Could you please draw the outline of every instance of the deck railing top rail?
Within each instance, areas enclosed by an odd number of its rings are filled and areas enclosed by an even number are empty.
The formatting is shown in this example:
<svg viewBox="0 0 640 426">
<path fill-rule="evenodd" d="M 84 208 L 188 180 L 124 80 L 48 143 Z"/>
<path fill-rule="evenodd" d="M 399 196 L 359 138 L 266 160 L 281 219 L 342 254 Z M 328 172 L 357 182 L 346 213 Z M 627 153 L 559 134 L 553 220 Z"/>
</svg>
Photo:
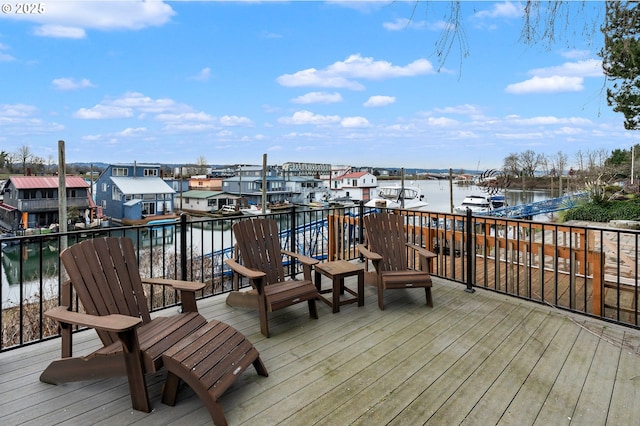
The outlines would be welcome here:
<svg viewBox="0 0 640 426">
<path fill-rule="evenodd" d="M 484 288 L 633 327 L 640 327 L 638 271 L 640 235 L 638 231 L 577 226 L 516 219 L 398 210 L 406 218 L 408 239 L 438 254 L 431 271 L 433 275 L 459 282 L 468 288 Z M 248 217 L 190 218 L 182 215 L 181 220 L 156 226 L 143 225 L 13 237 L 4 239 L 0 268 L 2 309 L 0 313 L 1 351 L 40 341 L 57 335 L 55 325 L 43 318 L 43 311 L 59 304 L 62 292 L 60 283 L 66 281 L 58 258 L 61 248 L 84 239 L 108 235 L 130 237 L 135 242 L 141 274 L 151 277 L 175 278 L 201 281 L 208 284 L 198 297 L 207 297 L 229 291 L 234 287 L 233 276 L 223 262 L 234 255 L 231 223 Z M 294 207 L 288 211 L 274 213 L 282 233 L 283 247 L 324 260 L 359 258 L 356 247 L 365 237 L 360 218 L 371 211 L 361 204 L 353 207 L 312 208 Z M 175 294 L 156 288 L 149 288 L 151 310 L 160 309 L 177 303 Z M 291 263 L 287 265 L 290 275 L 296 274 L 298 265 Z M 433 294 L 437 302 L 437 287 Z"/>
</svg>

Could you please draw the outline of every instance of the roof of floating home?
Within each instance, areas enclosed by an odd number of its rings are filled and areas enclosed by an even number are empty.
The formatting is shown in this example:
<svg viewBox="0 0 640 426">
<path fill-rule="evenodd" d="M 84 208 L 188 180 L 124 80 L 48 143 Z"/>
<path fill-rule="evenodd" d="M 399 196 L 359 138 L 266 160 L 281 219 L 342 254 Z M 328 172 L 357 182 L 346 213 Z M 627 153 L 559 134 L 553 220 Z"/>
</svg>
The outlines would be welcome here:
<svg viewBox="0 0 640 426">
<path fill-rule="evenodd" d="M 58 176 L 11 176 L 9 179 L 17 189 L 32 189 L 55 188 L 59 188 L 59 180 Z M 67 188 L 87 188 L 90 186 L 83 177 L 77 176 L 65 176 L 65 184 Z"/>
<path fill-rule="evenodd" d="M 352 172 L 354 173 L 350 173 L 340 176 L 335 177 L 338 179 L 351 178 L 359 178 L 366 175 L 371 174 L 368 172 Z"/>
<path fill-rule="evenodd" d="M 240 197 L 221 191 L 196 190 L 195 190 L 188 190 L 190 191 L 183 192 L 180 196 L 183 198 L 196 198 L 200 199 L 215 198 L 220 198 L 222 197 L 232 199 L 236 199 Z"/>
<path fill-rule="evenodd" d="M 176 192 L 162 179 L 158 177 L 111 177 L 111 179 L 116 186 L 121 190 L 123 194 L 175 194 Z"/>
</svg>

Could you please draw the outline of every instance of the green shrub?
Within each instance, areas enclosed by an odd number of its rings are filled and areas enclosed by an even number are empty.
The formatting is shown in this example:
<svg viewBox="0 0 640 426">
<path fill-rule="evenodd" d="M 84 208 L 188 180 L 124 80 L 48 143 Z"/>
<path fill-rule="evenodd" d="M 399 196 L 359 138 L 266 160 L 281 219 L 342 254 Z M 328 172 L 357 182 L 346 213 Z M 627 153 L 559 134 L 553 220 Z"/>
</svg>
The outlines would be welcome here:
<svg viewBox="0 0 640 426">
<path fill-rule="evenodd" d="M 637 197 L 632 200 L 626 201 L 617 201 L 589 203 L 576 207 L 568 211 L 563 214 L 563 221 L 577 220 L 599 222 L 608 222 L 612 220 L 640 220 L 640 201 Z"/>
</svg>

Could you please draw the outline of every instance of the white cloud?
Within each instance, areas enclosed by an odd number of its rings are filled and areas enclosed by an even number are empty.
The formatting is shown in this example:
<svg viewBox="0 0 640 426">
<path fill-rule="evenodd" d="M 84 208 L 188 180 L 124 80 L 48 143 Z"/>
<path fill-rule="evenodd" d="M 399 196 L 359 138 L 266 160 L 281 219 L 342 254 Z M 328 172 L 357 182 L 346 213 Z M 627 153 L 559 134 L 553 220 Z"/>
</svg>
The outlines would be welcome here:
<svg viewBox="0 0 640 426">
<path fill-rule="evenodd" d="M 469 104 L 465 104 L 461 105 L 439 108 L 435 108 L 434 111 L 435 112 L 443 114 L 472 115 L 477 115 L 482 114 L 478 107 Z"/>
<path fill-rule="evenodd" d="M 395 103 L 396 98 L 392 96 L 388 96 L 376 95 L 377 96 L 372 96 L 362 105 L 365 107 L 380 107 L 388 105 Z"/>
<path fill-rule="evenodd" d="M 325 125 L 338 123 L 341 121 L 340 117 L 335 115 L 331 116 L 327 116 L 314 114 L 309 111 L 304 110 L 296 112 L 290 117 L 282 117 L 278 119 L 278 122 L 285 124 L 302 125 L 306 124 L 319 125 Z"/>
<path fill-rule="evenodd" d="M 188 111 L 192 110 L 188 106 L 179 104 L 171 99 L 165 98 L 154 99 L 137 92 L 127 92 L 125 95 L 112 101 L 105 101 L 106 103 L 118 106 L 134 108 L 140 112 L 149 113 L 158 113 L 170 111 Z"/>
<path fill-rule="evenodd" d="M 358 54 L 350 55 L 345 61 L 338 61 L 321 70 L 311 68 L 299 71 L 293 74 L 285 74 L 278 77 L 276 82 L 287 87 L 323 87 L 344 88 L 352 90 L 363 90 L 364 86 L 355 79 L 380 80 L 392 78 L 413 76 L 436 73 L 432 65 L 427 59 L 418 59 L 405 66 L 398 66 L 386 61 L 377 61 L 370 57 L 363 57 Z"/>
<path fill-rule="evenodd" d="M 333 103 L 342 102 L 343 99 L 340 93 L 336 92 L 331 93 L 323 92 L 311 92 L 292 99 L 292 102 L 298 104 L 307 104 L 322 103 L 326 104 Z"/>
<path fill-rule="evenodd" d="M 592 125 L 591 121 L 587 119 L 579 117 L 567 117 L 543 116 L 538 116 L 527 118 L 522 118 L 518 116 L 507 116 L 506 118 L 508 123 L 522 125 L 544 126 L 551 125 L 565 125 L 569 124 L 577 126 L 583 126 Z"/>
<path fill-rule="evenodd" d="M 34 29 L 34 35 L 45 37 L 58 38 L 81 39 L 86 38 L 86 31 L 82 28 L 58 25 L 44 25 Z"/>
<path fill-rule="evenodd" d="M 192 113 L 191 108 L 185 105 L 177 103 L 171 99 L 166 98 L 154 99 L 137 92 L 129 92 L 118 98 L 112 99 L 105 99 L 100 103 L 90 108 L 80 108 L 74 115 L 74 117 L 84 119 L 96 119 L 129 118 L 137 114 L 140 118 L 148 113 L 157 114 L 156 118 L 162 120 L 170 116 L 175 116 L 184 113 Z M 162 119 L 162 114 L 167 115 Z"/>
<path fill-rule="evenodd" d="M 226 115 L 220 118 L 220 124 L 227 127 L 234 126 L 252 126 L 253 122 L 249 118 L 245 117 L 231 116 Z"/>
<path fill-rule="evenodd" d="M 523 11 L 522 6 L 517 2 L 504 2 L 502 3 L 494 3 L 491 9 L 487 10 L 483 10 L 476 13 L 473 17 L 480 18 L 518 18 L 522 15 Z"/>
<path fill-rule="evenodd" d="M 383 28 L 384 28 L 391 31 L 397 31 L 407 29 L 410 25 L 412 21 L 410 19 L 406 18 L 395 18 L 397 19 L 393 22 L 387 22 L 383 23 Z"/>
<path fill-rule="evenodd" d="M 338 88 L 343 88 L 353 90 L 364 90 L 364 86 L 358 82 L 352 81 L 340 76 L 333 76 L 328 73 L 311 68 L 297 72 L 293 74 L 286 74 L 276 78 L 277 82 L 283 86 L 290 87 L 315 87 Z"/>
<path fill-rule="evenodd" d="M 215 117 L 203 112 L 185 112 L 183 113 L 168 113 L 158 114 L 155 118 L 160 121 L 169 122 L 202 122 L 211 123 L 215 121 Z"/>
<path fill-rule="evenodd" d="M 210 79 L 211 75 L 211 70 L 209 67 L 205 67 L 197 74 L 191 77 L 190 78 L 190 79 L 198 81 L 207 81 Z"/>
<path fill-rule="evenodd" d="M 541 77 L 566 76 L 591 77 L 599 77 L 603 76 L 602 61 L 594 59 L 588 59 L 575 62 L 567 62 L 558 66 L 534 69 L 528 72 L 531 75 Z"/>
<path fill-rule="evenodd" d="M 9 62 L 15 60 L 15 59 L 12 55 L 1 52 L 4 50 L 8 50 L 8 47 L 5 45 L 1 43 L 0 44 L 0 62 Z"/>
<path fill-rule="evenodd" d="M 127 118 L 134 116 L 131 108 L 127 108 L 108 105 L 103 105 L 99 104 L 91 108 L 81 108 L 75 112 L 73 116 L 80 119 L 104 119 Z"/>
<path fill-rule="evenodd" d="M 584 90 L 584 78 L 591 77 L 603 77 L 602 61 L 591 58 L 572 62 L 566 62 L 560 65 L 533 69 L 527 72 L 533 77 L 528 80 L 508 85 L 505 90 L 507 93 L 516 94 L 545 93 L 576 92 Z"/>
<path fill-rule="evenodd" d="M 38 111 L 36 107 L 24 104 L 0 104 L 0 118 L 13 117 L 28 117 Z"/>
<path fill-rule="evenodd" d="M 544 137 L 544 133 L 540 132 L 521 132 L 519 133 L 495 133 L 495 138 L 514 140 L 528 140 L 541 139 Z"/>
<path fill-rule="evenodd" d="M 35 135 L 48 135 L 54 133 L 64 131 L 64 126 L 58 123 L 52 122 L 47 122 L 38 117 L 38 109 L 34 106 L 23 104 L 0 104 L 0 134 L 4 136 L 18 136 L 22 137 L 26 136 L 31 137 Z"/>
<path fill-rule="evenodd" d="M 76 80 L 72 78 L 59 78 L 52 81 L 54 88 L 59 90 L 68 91 L 81 89 L 85 88 L 96 87 L 87 79 Z"/>
<path fill-rule="evenodd" d="M 366 118 L 357 116 L 359 117 L 345 117 L 340 123 L 342 127 L 349 128 L 363 128 L 371 126 L 369 122 Z"/>
<path fill-rule="evenodd" d="M 385 29 L 389 31 L 400 31 L 408 29 L 426 29 L 434 31 L 440 31 L 445 29 L 451 25 L 450 23 L 443 21 L 428 22 L 423 20 L 418 21 L 413 19 L 405 18 L 397 18 L 392 22 L 385 22 L 382 24 Z"/>
<path fill-rule="evenodd" d="M 137 128 L 127 128 L 119 132 L 118 133 L 119 136 L 131 137 L 143 135 L 143 134 L 147 133 L 147 128 L 141 127 Z"/>
<path fill-rule="evenodd" d="M 522 82 L 508 85 L 505 90 L 507 93 L 516 94 L 545 93 L 576 92 L 584 89 L 582 77 L 569 77 L 563 76 L 541 77 L 535 76 L 530 79 Z"/>
<path fill-rule="evenodd" d="M 449 118 L 443 117 L 429 117 L 427 121 L 427 123 L 431 126 L 441 127 L 445 127 L 452 126 L 458 124 L 458 121 Z"/>
<path fill-rule="evenodd" d="M 52 37 L 64 37 L 81 38 L 86 36 L 85 30 L 92 29 L 105 31 L 118 30 L 138 30 L 153 26 L 161 26 L 169 22 L 176 12 L 170 6 L 162 1 L 151 0 L 153 1 L 111 1 L 107 2 L 95 1 L 59 1 L 45 2 L 45 13 L 35 14 L 1 14 L 0 18 L 11 19 L 18 19 L 35 23 L 42 25 L 34 31 L 38 35 Z"/>
</svg>

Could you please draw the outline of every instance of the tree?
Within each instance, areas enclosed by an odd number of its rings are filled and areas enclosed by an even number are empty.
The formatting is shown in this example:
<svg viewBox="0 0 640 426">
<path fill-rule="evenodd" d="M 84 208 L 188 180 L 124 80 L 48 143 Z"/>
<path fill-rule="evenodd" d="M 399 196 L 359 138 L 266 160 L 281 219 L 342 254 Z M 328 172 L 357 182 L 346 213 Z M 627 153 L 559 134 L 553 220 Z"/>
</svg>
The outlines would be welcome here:
<svg viewBox="0 0 640 426">
<path fill-rule="evenodd" d="M 517 153 L 511 153 L 504 159 L 503 166 L 504 171 L 507 175 L 516 176 L 519 174 L 519 158 Z"/>
<path fill-rule="evenodd" d="M 591 40 L 595 34 L 599 34 L 607 7 L 609 2 L 602 8 L 602 2 L 559 0 L 542 1 L 538 0 L 528 0 L 520 2 L 508 2 L 514 6 L 522 9 L 522 24 L 519 41 L 529 46 L 540 45 L 548 49 L 564 40 L 569 48 L 572 43 L 571 38 L 578 34 L 582 40 Z M 442 68 L 449 57 L 450 53 L 457 48 L 460 56 L 460 68 L 462 68 L 462 62 L 470 53 L 470 49 L 461 8 L 465 2 L 451 0 L 448 4 L 441 21 L 446 23 L 435 45 L 434 55 L 439 63 L 438 68 Z M 415 1 L 411 18 L 415 18 L 422 7 L 426 16 L 431 13 L 432 4 L 442 4 L 442 2 L 428 1 Z"/>
<path fill-rule="evenodd" d="M 585 162 L 584 158 L 584 154 L 582 150 L 578 150 L 575 155 L 575 158 L 578 172 L 583 172 L 584 170 L 584 162 Z"/>
<path fill-rule="evenodd" d="M 45 174 L 45 162 L 44 158 L 37 156 L 32 156 L 31 161 L 31 163 L 33 170 L 36 174 L 43 175 Z"/>
<path fill-rule="evenodd" d="M 27 165 L 32 155 L 30 148 L 28 145 L 24 145 L 19 148 L 18 149 L 15 155 L 19 162 L 20 163 L 22 164 L 23 174 L 27 175 Z"/>
<path fill-rule="evenodd" d="M 8 161 L 9 155 L 8 153 L 4 151 L 0 151 L 0 169 L 3 169 L 7 163 Z"/>
<path fill-rule="evenodd" d="M 206 158 L 204 156 L 200 156 L 197 160 L 196 163 L 197 169 L 199 174 L 203 174 L 203 175 L 207 173 L 208 165 Z"/>
<path fill-rule="evenodd" d="M 640 124 L 640 39 L 640 8 L 636 2 L 622 1 L 606 1 L 606 19 L 602 30 L 604 34 L 604 46 L 600 53 L 603 60 L 603 70 L 608 79 L 614 83 L 607 90 L 607 104 L 613 107 L 614 112 L 621 112 L 625 118 L 624 125 L 626 130 L 636 130 Z"/>
<path fill-rule="evenodd" d="M 519 163 L 521 171 L 524 176 L 533 177 L 535 174 L 535 172 L 542 162 L 543 162 L 544 158 L 541 154 L 537 154 L 532 150 L 527 150 L 520 154 L 518 163 Z"/>
<path fill-rule="evenodd" d="M 562 151 L 558 151 L 551 159 L 551 165 L 555 175 L 559 176 L 563 176 L 565 169 L 567 166 L 568 158 L 567 154 L 563 153 Z"/>
</svg>

